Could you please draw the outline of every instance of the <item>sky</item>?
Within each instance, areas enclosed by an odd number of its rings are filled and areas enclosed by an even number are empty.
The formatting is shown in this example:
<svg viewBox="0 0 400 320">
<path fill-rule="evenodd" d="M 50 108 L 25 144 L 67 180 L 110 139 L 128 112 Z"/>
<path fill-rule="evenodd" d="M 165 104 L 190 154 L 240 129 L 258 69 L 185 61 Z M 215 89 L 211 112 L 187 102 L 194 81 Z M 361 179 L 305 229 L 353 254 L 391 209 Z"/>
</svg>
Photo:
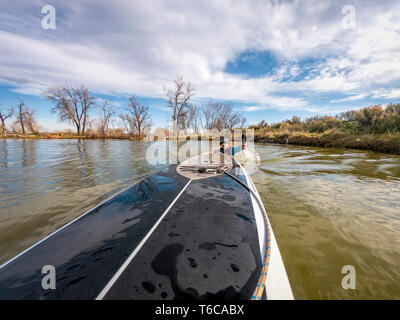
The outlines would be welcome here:
<svg viewBox="0 0 400 320">
<path fill-rule="evenodd" d="M 166 107 L 164 88 L 169 88 L 174 78 L 182 75 L 185 80 L 190 80 L 195 89 L 194 103 L 201 105 L 210 100 L 228 102 L 248 119 L 248 125 L 262 121 L 277 122 L 297 115 L 303 118 L 320 114 L 332 114 L 369 105 L 395 103 L 400 101 L 400 1 L 386 0 L 324 0 L 263 0 L 238 1 L 234 0 L 204 1 L 144 0 L 48 1 L 28 0 L 24 1 L 0 1 L 0 108 L 7 108 L 21 99 L 37 110 L 38 123 L 46 130 L 51 131 L 70 127 L 57 121 L 57 116 L 51 112 L 52 104 L 41 97 L 41 93 L 46 87 L 64 85 L 86 85 L 100 100 L 108 99 L 121 113 L 130 95 L 135 95 L 140 102 L 149 106 L 155 126 L 165 126 L 171 114 Z M 55 29 L 43 29 L 42 20 L 48 23 L 46 11 L 42 14 L 42 7 L 51 4 L 55 9 Z M 94 109 L 91 117 L 97 117 Z"/>
</svg>

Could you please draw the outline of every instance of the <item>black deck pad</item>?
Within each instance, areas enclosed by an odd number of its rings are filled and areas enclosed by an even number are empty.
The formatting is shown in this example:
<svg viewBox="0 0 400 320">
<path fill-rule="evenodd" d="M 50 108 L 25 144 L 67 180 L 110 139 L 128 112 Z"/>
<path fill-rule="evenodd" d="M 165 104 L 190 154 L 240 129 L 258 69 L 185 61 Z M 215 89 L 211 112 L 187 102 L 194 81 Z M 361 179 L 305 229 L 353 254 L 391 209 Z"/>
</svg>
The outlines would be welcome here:
<svg viewBox="0 0 400 320">
<path fill-rule="evenodd" d="M 257 229 L 249 192 L 243 186 L 227 175 L 220 175 L 215 177 L 192 181 L 147 241 L 108 292 L 104 299 L 205 299 L 209 300 L 218 299 L 228 300 L 233 299 L 250 299 L 255 288 L 261 271 L 261 260 Z M 243 180 L 243 174 L 239 168 L 233 168 L 231 172 Z"/>
<path fill-rule="evenodd" d="M 176 165 L 172 165 L 164 170 L 147 178 L 100 206 L 49 238 L 15 260 L 3 267 L 0 271 L 0 299 L 95 299 L 99 293 L 151 228 L 189 180 L 176 174 Z M 44 276 L 41 272 L 44 265 L 51 265 L 55 267 L 56 273 L 56 290 L 43 289 L 41 283 Z"/>
</svg>

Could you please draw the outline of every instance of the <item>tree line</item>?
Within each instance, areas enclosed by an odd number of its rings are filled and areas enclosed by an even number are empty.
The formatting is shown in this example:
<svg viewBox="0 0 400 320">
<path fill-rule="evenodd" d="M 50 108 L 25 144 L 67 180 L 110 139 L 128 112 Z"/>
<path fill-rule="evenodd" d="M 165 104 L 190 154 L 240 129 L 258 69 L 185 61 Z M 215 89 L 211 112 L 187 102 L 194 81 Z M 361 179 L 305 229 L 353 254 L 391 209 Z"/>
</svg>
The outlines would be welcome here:
<svg viewBox="0 0 400 320">
<path fill-rule="evenodd" d="M 198 133 L 204 130 L 209 130 L 216 129 L 220 131 L 224 129 L 232 130 L 236 128 L 243 128 L 247 121 L 245 117 L 234 109 L 230 103 L 221 102 L 210 100 L 200 105 L 195 105 L 193 99 L 195 91 L 189 80 L 187 83 L 182 76 L 174 79 L 172 88 L 164 88 L 168 107 L 172 111 L 171 127 L 172 131 L 171 134 L 177 137 L 181 131 L 187 132 L 188 131 Z"/>
<path fill-rule="evenodd" d="M 19 99 L 16 107 L 11 107 L 7 109 L 0 109 L 0 127 L 2 134 L 8 134 L 7 127 L 5 121 L 8 119 L 13 119 L 12 128 L 12 132 L 20 131 L 23 134 L 30 132 L 32 133 L 38 131 L 39 127 L 36 121 L 36 116 L 35 118 L 36 110 L 32 109 L 26 106 L 25 101 Z"/>
<path fill-rule="evenodd" d="M 139 103 L 134 96 L 130 96 L 127 103 L 122 112 L 117 113 L 115 106 L 107 100 L 97 99 L 86 86 L 71 86 L 70 85 L 49 87 L 42 92 L 42 97 L 53 103 L 52 113 L 57 114 L 59 120 L 68 123 L 74 127 L 76 136 L 95 136 L 102 137 L 126 135 L 130 137 L 144 138 L 153 126 L 153 122 L 149 110 L 149 106 Z M 167 133 L 174 136 L 178 137 L 181 132 L 191 132 L 198 133 L 202 130 L 208 130 L 215 129 L 220 130 L 225 129 L 243 128 L 246 122 L 245 118 L 228 103 L 218 102 L 210 100 L 202 105 L 196 105 L 193 100 L 195 91 L 190 81 L 186 81 L 181 77 L 177 77 L 170 88 L 164 88 L 167 106 L 171 113 Z M 32 134 L 39 133 L 41 129 L 37 121 L 37 113 L 35 109 L 29 108 L 23 100 L 20 100 L 15 108 L 0 108 L 1 133 L 5 134 L 9 133 Z M 8 131 L 6 119 L 13 119 L 14 121 Z M 97 109 L 98 117 L 92 119 L 90 115 Z"/>
<path fill-rule="evenodd" d="M 323 133 L 329 130 L 337 130 L 343 133 L 351 135 L 368 134 L 392 134 L 400 132 L 400 104 L 390 104 L 386 106 L 377 105 L 365 107 L 358 110 L 352 110 L 333 116 L 317 116 L 306 118 L 304 121 L 295 115 L 292 119 L 270 124 L 263 120 L 259 123 L 250 127 L 253 129 L 261 129 L 275 131 L 279 130 L 298 131 L 303 131 L 313 133 Z"/>
<path fill-rule="evenodd" d="M 117 114 L 116 108 L 109 101 L 102 99 L 96 102 L 96 98 L 88 88 L 84 86 L 79 86 L 75 87 L 69 86 L 63 86 L 59 87 L 53 87 L 49 88 L 43 92 L 43 97 L 55 104 L 51 111 L 58 115 L 59 120 L 70 124 L 74 126 L 78 136 L 86 135 L 106 137 L 112 135 L 120 135 L 125 134 L 129 136 L 142 137 L 146 130 L 151 128 L 151 122 L 149 112 L 149 107 L 141 104 L 137 102 L 134 96 L 129 97 L 128 102 L 123 112 L 118 114 L 118 118 L 122 127 L 115 127 L 115 118 Z M 99 114 L 97 118 L 91 120 L 89 114 L 93 109 L 97 109 Z"/>
</svg>

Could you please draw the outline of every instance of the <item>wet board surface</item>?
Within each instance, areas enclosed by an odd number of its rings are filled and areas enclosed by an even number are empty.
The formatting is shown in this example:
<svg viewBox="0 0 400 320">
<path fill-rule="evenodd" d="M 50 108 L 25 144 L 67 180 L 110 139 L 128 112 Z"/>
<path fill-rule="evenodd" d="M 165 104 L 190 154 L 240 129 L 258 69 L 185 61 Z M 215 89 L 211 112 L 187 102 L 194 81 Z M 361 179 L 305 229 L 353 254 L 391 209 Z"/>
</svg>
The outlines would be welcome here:
<svg viewBox="0 0 400 320">
<path fill-rule="evenodd" d="M 250 299 L 261 271 L 261 259 L 256 224 L 249 192 L 235 180 L 224 174 L 193 181 L 176 173 L 176 165 L 172 165 L 162 171 L 147 178 L 93 210 L 0 269 L 0 299 L 96 299 L 101 292 L 104 299 Z M 43 290 L 41 283 L 44 276 L 41 272 L 43 265 L 53 265 L 56 270 L 56 290 Z M 233 167 L 229 172 L 246 182 L 240 167 Z M 137 249 L 132 261 L 126 260 Z M 158 220 L 158 226 L 152 228 Z"/>
<path fill-rule="evenodd" d="M 0 269 L 0 299 L 94 299 L 117 270 L 154 224 L 168 206 L 172 199 L 176 197 L 188 181 L 185 177 L 177 176 L 175 166 L 171 166 L 145 179 L 130 188 L 87 214 L 66 228 L 58 232 L 11 263 Z M 41 283 L 44 276 L 41 272 L 44 265 L 53 265 L 56 270 L 56 290 L 43 290 Z"/>
</svg>

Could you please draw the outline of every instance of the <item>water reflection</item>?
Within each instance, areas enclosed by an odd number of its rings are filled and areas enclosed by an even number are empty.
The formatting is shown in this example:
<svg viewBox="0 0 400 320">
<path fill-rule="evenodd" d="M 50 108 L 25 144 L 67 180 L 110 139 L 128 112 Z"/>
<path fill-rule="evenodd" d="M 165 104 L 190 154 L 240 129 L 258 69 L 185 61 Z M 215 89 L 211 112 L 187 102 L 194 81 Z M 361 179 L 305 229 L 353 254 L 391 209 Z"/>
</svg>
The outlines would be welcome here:
<svg viewBox="0 0 400 320">
<path fill-rule="evenodd" d="M 1 139 L 0 142 L 0 155 L 1 167 L 3 168 L 7 168 L 8 166 L 8 152 L 7 139 Z"/>
<path fill-rule="evenodd" d="M 34 166 L 35 165 L 36 157 L 36 141 L 34 140 L 27 140 L 23 139 L 21 142 L 22 165 L 24 167 Z"/>
<path fill-rule="evenodd" d="M 90 145 L 92 141 L 78 140 L 70 147 L 62 149 L 63 157 L 65 159 L 71 159 L 68 161 L 62 161 L 57 164 L 58 166 L 55 170 L 59 172 L 60 183 L 62 188 L 70 188 L 74 189 L 79 188 L 88 188 L 96 186 L 95 179 L 95 164 L 90 154 L 90 149 L 96 146 L 96 144 Z M 77 180 L 80 183 L 77 185 Z"/>
</svg>

